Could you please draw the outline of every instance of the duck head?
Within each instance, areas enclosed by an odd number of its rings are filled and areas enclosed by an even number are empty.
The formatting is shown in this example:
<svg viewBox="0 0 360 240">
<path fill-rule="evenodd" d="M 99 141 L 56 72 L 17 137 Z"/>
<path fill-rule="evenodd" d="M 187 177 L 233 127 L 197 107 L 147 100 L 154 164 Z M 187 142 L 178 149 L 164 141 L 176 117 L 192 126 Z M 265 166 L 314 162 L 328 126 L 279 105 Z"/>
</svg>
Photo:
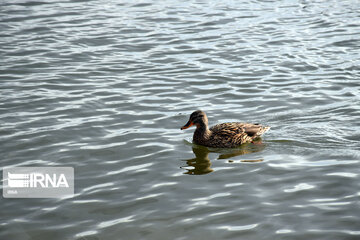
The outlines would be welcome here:
<svg viewBox="0 0 360 240">
<path fill-rule="evenodd" d="M 206 115 L 205 112 L 201 111 L 202 110 L 198 110 L 194 112 L 190 115 L 189 121 L 180 129 L 182 130 L 186 129 L 194 125 L 198 128 L 199 127 L 204 127 L 208 125 L 208 120 Z"/>
</svg>

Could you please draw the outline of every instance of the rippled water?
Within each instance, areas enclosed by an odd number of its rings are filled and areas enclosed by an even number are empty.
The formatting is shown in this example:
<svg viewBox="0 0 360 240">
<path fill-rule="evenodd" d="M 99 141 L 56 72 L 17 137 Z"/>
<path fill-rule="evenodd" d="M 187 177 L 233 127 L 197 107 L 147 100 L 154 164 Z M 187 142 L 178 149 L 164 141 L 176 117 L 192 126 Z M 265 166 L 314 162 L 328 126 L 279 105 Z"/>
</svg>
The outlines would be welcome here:
<svg viewBox="0 0 360 240">
<path fill-rule="evenodd" d="M 30 166 L 70 166 L 75 168 L 75 197 L 66 199 L 1 199 L 0 232 L 1 239 L 214 239 L 360 239 L 360 143 L 360 6 L 358 1 L 194 1 L 36 1 L 2 0 L 0 4 L 0 65 L 1 87 L 0 115 L 1 167 Z M 229 121 L 258 122 L 272 126 L 261 142 L 230 150 L 205 148 L 191 144 L 192 130 L 180 131 L 192 111 L 198 109 L 206 110 L 211 124 Z"/>
</svg>

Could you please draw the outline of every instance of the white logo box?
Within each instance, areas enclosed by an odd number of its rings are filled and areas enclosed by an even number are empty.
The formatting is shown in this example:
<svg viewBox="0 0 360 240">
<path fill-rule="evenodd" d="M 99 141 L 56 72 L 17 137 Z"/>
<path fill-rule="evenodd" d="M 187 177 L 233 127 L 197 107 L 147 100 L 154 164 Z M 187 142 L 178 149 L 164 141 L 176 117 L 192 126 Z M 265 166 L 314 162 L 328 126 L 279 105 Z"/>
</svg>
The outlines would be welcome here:
<svg viewBox="0 0 360 240">
<path fill-rule="evenodd" d="M 72 197 L 74 194 L 74 167 L 17 167 L 13 168 L 3 168 L 3 198 L 53 198 Z"/>
</svg>

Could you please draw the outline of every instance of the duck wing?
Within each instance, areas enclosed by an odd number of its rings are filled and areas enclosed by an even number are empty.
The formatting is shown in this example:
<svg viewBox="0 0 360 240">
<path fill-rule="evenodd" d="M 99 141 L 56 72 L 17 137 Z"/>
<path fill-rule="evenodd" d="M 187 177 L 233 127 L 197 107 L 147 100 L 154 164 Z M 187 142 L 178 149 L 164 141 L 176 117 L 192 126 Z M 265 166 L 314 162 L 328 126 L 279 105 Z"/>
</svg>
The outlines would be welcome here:
<svg viewBox="0 0 360 240">
<path fill-rule="evenodd" d="M 229 136 L 229 137 L 235 135 L 239 134 L 243 134 L 245 131 L 244 124 L 240 123 L 224 123 L 213 126 L 209 129 L 212 133 L 216 135 Z"/>
<path fill-rule="evenodd" d="M 224 124 L 219 124 L 214 126 L 209 129 L 212 132 L 211 137 L 212 138 L 211 142 L 216 143 L 217 146 L 222 147 L 235 147 L 252 140 L 252 137 L 248 136 L 245 129 L 243 124 L 241 123 L 222 123 Z"/>
<path fill-rule="evenodd" d="M 225 123 L 219 124 L 214 126 L 209 129 L 212 133 L 211 138 L 213 139 L 212 141 L 224 147 L 232 147 L 240 145 L 247 142 L 251 142 L 254 139 L 260 136 L 264 133 L 269 130 L 270 127 L 265 127 L 259 124 L 243 123 L 233 122 L 235 123 Z"/>
<path fill-rule="evenodd" d="M 255 138 L 260 136 L 266 132 L 270 129 L 270 127 L 266 127 L 258 124 L 247 123 L 243 123 L 241 124 L 244 129 L 246 134 L 251 137 Z"/>
</svg>

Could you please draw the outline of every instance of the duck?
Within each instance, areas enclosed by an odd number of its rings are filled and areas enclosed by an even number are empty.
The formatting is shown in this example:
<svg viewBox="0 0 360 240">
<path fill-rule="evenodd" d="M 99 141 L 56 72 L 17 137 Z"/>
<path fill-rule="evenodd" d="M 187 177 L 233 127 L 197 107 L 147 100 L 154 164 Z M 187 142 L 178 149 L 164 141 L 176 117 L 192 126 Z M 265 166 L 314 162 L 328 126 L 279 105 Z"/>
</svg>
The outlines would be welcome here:
<svg viewBox="0 0 360 240">
<path fill-rule="evenodd" d="M 184 130 L 192 126 L 196 126 L 193 136 L 193 143 L 207 147 L 218 148 L 235 148 L 245 143 L 250 143 L 257 139 L 271 128 L 268 126 L 263 126 L 259 124 L 235 122 L 231 122 L 223 123 L 215 125 L 210 128 L 208 126 L 208 119 L 206 113 L 200 110 L 192 112 L 188 121 L 180 130 Z"/>
</svg>

